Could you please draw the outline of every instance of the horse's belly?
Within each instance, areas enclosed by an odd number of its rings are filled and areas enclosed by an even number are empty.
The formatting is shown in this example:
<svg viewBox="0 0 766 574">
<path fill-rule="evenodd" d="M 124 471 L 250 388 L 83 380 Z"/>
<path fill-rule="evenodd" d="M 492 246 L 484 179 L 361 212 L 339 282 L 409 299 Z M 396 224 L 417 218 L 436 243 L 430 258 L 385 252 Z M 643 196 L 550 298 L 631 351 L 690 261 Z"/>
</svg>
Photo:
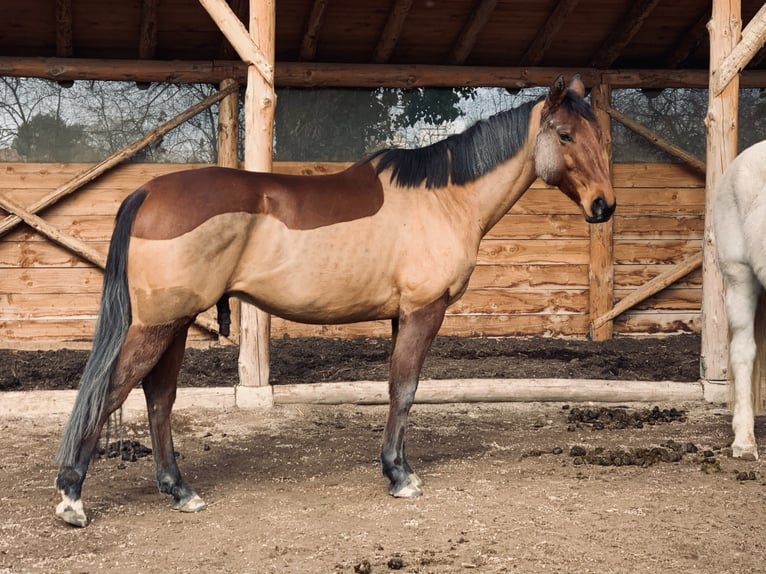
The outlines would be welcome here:
<svg viewBox="0 0 766 574">
<path fill-rule="evenodd" d="M 297 240 L 284 247 L 273 257 L 267 257 L 260 249 L 260 260 L 244 266 L 245 270 L 231 284 L 231 290 L 240 294 L 268 312 L 295 321 L 314 323 L 340 323 L 393 317 L 398 313 L 400 295 L 388 257 L 378 252 L 378 257 L 366 252 L 366 247 L 359 245 L 340 247 L 323 247 L 307 245 Z"/>
</svg>

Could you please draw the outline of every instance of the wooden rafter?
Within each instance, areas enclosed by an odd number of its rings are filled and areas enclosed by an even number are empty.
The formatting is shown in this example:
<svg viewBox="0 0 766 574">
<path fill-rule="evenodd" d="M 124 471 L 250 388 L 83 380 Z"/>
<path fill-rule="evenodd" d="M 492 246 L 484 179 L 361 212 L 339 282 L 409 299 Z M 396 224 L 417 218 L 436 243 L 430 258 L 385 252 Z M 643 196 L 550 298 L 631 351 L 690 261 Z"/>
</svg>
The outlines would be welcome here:
<svg viewBox="0 0 766 574">
<path fill-rule="evenodd" d="M 56 22 L 56 53 L 58 57 L 71 57 L 73 53 L 72 11 L 72 0 L 56 0 L 55 14 Z"/>
<path fill-rule="evenodd" d="M 386 24 L 382 33 L 378 40 L 372 60 L 375 63 L 384 63 L 388 62 L 398 41 L 407 18 L 412 6 L 413 0 L 396 0 L 389 13 Z"/>
<path fill-rule="evenodd" d="M 615 28 L 590 61 L 592 67 L 607 68 L 617 59 L 624 48 L 638 32 L 646 19 L 660 0 L 636 0 L 627 13 L 621 20 L 623 24 Z"/>
<path fill-rule="evenodd" d="M 497 0 L 479 0 L 479 4 L 472 12 L 450 52 L 449 61 L 454 64 L 460 64 L 464 63 L 472 51 L 478 36 L 488 21 L 494 10 L 497 4 Z"/>
<path fill-rule="evenodd" d="M 157 9 L 159 0 L 142 0 L 141 9 L 139 44 L 138 50 L 140 59 L 151 59 L 155 56 L 157 43 Z"/>
<path fill-rule="evenodd" d="M 541 32 L 538 34 L 522 56 L 519 62 L 520 66 L 535 66 L 542 60 L 547 50 L 560 29 L 565 23 L 576 7 L 580 0 L 563 0 L 558 2 L 546 21 Z"/>
<path fill-rule="evenodd" d="M 710 6 L 706 6 L 702 11 L 693 25 L 682 35 L 680 39 L 667 54 L 664 59 L 665 65 L 669 68 L 675 69 L 685 62 L 698 47 L 707 37 L 707 22 L 710 20 L 711 10 Z"/>
<path fill-rule="evenodd" d="M 324 22 L 324 16 L 327 3 L 327 0 L 314 0 L 301 44 L 299 60 L 310 61 L 314 59 L 317 49 L 317 37 Z"/>
<path fill-rule="evenodd" d="M 713 71 L 712 76 L 713 84 L 710 88 L 715 96 L 719 95 L 736 75 L 746 66 L 752 57 L 763 47 L 766 40 L 766 2 L 752 19 L 742 32 L 741 38 L 729 55 L 723 60 L 717 70 Z"/>
</svg>

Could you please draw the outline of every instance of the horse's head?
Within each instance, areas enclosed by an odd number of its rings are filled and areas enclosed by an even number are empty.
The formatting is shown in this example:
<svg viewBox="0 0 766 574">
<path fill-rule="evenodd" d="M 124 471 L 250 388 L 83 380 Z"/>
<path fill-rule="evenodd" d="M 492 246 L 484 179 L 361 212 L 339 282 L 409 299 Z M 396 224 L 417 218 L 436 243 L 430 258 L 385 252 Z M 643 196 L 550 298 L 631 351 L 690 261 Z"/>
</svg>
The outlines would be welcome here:
<svg viewBox="0 0 766 574">
<path fill-rule="evenodd" d="M 580 206 L 586 220 L 591 223 L 608 221 L 615 209 L 616 202 L 608 168 L 609 163 L 601 139 L 601 131 L 591 107 L 584 99 L 585 87 L 577 75 L 567 87 L 561 74 L 553 83 L 548 95 L 541 104 L 541 119 L 535 147 L 535 167 L 537 175 L 548 184 L 557 187 Z"/>
</svg>

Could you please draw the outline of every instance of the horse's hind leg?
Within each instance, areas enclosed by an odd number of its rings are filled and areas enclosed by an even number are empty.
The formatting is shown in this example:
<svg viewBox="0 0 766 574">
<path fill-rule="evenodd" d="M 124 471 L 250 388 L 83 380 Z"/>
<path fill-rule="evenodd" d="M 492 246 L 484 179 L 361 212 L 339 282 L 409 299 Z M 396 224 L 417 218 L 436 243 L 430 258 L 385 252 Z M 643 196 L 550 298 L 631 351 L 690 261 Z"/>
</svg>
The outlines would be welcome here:
<svg viewBox="0 0 766 574">
<path fill-rule="evenodd" d="M 748 459 L 757 459 L 758 455 L 754 434 L 754 414 L 751 395 L 753 367 L 756 351 L 756 343 L 754 337 L 754 318 L 759 294 L 762 288 L 749 267 L 743 265 L 727 267 L 727 280 L 725 298 L 726 311 L 730 330 L 730 366 L 732 370 L 734 382 L 734 400 L 732 426 L 735 436 L 732 445 L 732 456 Z"/>
<path fill-rule="evenodd" d="M 160 492 L 172 495 L 174 499 L 173 508 L 187 512 L 196 512 L 205 508 L 205 503 L 182 479 L 175 457 L 170 420 L 171 412 L 176 395 L 177 379 L 182 363 L 188 329 L 185 328 L 177 334 L 164 354 L 143 382 L 143 389 L 147 404 L 157 482 Z"/>
<path fill-rule="evenodd" d="M 165 351 L 174 334 L 178 330 L 179 324 L 175 323 L 156 327 L 131 326 L 122 345 L 115 369 L 108 383 L 109 387 L 106 400 L 100 411 L 94 414 L 96 423 L 89 432 L 73 437 L 75 448 L 71 463 L 63 463 L 59 469 L 56 485 L 63 497 L 57 508 L 55 513 L 68 523 L 77 526 L 85 526 L 88 521 L 81 499 L 82 488 L 92 455 L 96 447 L 103 426 L 111 413 L 121 406 L 134 386 L 149 373 Z M 87 410 L 83 408 L 83 414 L 89 414 Z M 80 393 L 77 400 L 81 400 Z"/>
<path fill-rule="evenodd" d="M 408 415 L 414 399 L 420 373 L 426 354 L 442 323 L 447 304 L 446 296 L 429 305 L 409 314 L 404 314 L 393 322 L 393 341 L 389 381 L 389 411 L 381 453 L 382 472 L 390 479 L 389 493 L 396 497 L 414 497 L 422 494 L 422 481 L 412 470 L 405 457 L 405 434 Z"/>
</svg>

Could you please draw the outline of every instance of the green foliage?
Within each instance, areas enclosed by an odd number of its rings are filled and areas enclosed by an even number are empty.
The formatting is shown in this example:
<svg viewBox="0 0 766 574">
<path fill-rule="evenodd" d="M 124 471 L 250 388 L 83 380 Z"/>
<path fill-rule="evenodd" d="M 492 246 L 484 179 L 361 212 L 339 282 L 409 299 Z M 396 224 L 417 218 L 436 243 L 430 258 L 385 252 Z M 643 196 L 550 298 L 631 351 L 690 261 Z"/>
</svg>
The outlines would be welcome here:
<svg viewBox="0 0 766 574">
<path fill-rule="evenodd" d="M 82 161 L 93 161 L 98 159 L 98 154 L 89 144 L 85 126 L 74 124 L 69 125 L 62 119 L 52 114 L 38 114 L 19 125 L 17 133 L 12 145 L 19 155 L 30 161 L 67 162 Z"/>
</svg>

